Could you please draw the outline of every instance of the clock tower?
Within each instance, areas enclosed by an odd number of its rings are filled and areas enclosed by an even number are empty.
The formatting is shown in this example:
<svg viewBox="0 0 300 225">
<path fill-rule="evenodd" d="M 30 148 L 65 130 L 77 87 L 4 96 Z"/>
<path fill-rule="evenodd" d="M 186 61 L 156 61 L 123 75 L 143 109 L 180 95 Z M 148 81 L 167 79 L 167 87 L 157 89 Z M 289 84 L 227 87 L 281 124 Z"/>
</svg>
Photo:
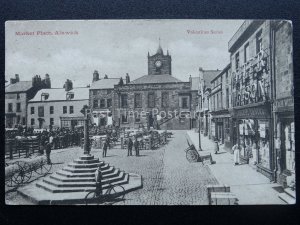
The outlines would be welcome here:
<svg viewBox="0 0 300 225">
<path fill-rule="evenodd" d="M 150 56 L 148 51 L 148 75 L 171 75 L 171 55 L 170 57 L 168 50 L 166 55 L 164 55 L 163 51 L 159 42 L 159 46 L 155 55 Z"/>
</svg>

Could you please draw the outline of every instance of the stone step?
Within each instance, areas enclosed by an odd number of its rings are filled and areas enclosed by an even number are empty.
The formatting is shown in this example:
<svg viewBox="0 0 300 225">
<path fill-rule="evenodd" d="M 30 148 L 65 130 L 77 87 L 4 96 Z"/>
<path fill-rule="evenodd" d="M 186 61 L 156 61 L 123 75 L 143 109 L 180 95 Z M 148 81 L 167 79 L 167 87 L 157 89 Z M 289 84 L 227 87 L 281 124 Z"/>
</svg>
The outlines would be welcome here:
<svg viewBox="0 0 300 225">
<path fill-rule="evenodd" d="M 284 191 L 285 193 L 292 197 L 296 199 L 296 194 L 295 190 L 293 190 L 290 188 L 285 188 Z"/>
<path fill-rule="evenodd" d="M 100 162 L 96 163 L 83 164 L 73 163 L 69 163 L 68 165 L 69 167 L 78 168 L 97 168 L 101 165 L 104 165 L 104 163 L 101 163 Z"/>
<path fill-rule="evenodd" d="M 53 179 L 50 177 L 43 179 L 44 182 L 57 187 L 95 187 L 96 185 L 95 181 L 91 181 L 73 182 L 65 182 L 54 179 Z M 116 176 L 110 178 L 106 178 L 101 181 L 102 185 L 108 184 L 109 183 L 113 183 L 119 181 L 123 179 L 125 175 L 126 174 L 122 171 Z"/>
<path fill-rule="evenodd" d="M 47 191 L 54 193 L 79 192 L 86 192 L 95 190 L 95 187 L 56 187 L 52 185 L 48 184 L 44 182 L 40 182 L 36 183 L 36 186 L 41 188 Z M 125 174 L 124 179 L 123 179 L 119 181 L 111 183 L 114 185 L 123 185 L 128 184 L 129 180 L 129 174 Z M 110 185 L 106 184 L 102 186 L 104 190 Z"/>
<path fill-rule="evenodd" d="M 95 177 L 95 172 L 96 170 L 86 172 L 80 171 L 80 173 L 74 173 L 72 169 L 68 170 L 66 170 L 62 169 L 62 170 L 55 172 L 58 173 L 60 175 L 68 177 Z M 115 169 L 113 166 L 109 166 L 103 170 L 102 169 L 102 174 L 104 177 L 104 175 L 113 173 Z"/>
<path fill-rule="evenodd" d="M 73 162 L 79 164 L 88 164 L 97 163 L 101 162 L 104 163 L 103 161 L 99 161 L 99 159 L 85 160 L 78 159 L 74 159 Z"/>
<path fill-rule="evenodd" d="M 284 192 L 282 193 L 281 193 L 277 196 L 286 203 L 289 204 L 294 204 L 296 203 L 296 199 L 292 197 L 288 194 Z"/>
<path fill-rule="evenodd" d="M 95 182 L 95 176 L 93 173 L 93 176 L 81 177 L 67 176 L 69 175 L 68 174 L 62 175 L 59 173 L 54 174 L 50 175 L 51 178 L 64 182 L 74 182 L 91 181 Z M 120 171 L 119 169 L 115 169 L 112 173 L 110 173 L 103 175 L 103 179 L 112 178 L 110 177 L 119 176 L 117 175 L 121 172 Z M 68 175 L 66 176 L 64 175 Z"/>
<path fill-rule="evenodd" d="M 93 160 L 94 158 L 94 156 L 92 155 L 83 155 L 78 158 L 81 160 Z"/>
<path fill-rule="evenodd" d="M 98 167 L 92 168 L 78 168 L 72 167 L 68 165 L 69 166 L 64 167 L 62 170 L 68 171 L 74 173 L 82 173 L 95 172 L 97 168 Z M 105 165 L 101 166 L 101 171 L 102 171 L 106 170 L 109 166 L 109 164 L 103 164 Z"/>
</svg>

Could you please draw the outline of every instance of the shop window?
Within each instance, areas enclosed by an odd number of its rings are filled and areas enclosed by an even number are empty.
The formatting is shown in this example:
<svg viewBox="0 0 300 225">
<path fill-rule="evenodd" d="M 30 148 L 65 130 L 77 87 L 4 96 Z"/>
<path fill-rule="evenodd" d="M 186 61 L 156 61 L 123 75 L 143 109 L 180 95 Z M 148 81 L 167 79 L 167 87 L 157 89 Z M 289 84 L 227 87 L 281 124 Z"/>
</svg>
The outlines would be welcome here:
<svg viewBox="0 0 300 225">
<path fill-rule="evenodd" d="M 282 143 L 281 143 L 283 151 L 283 158 L 284 156 L 283 163 L 284 161 L 283 169 L 287 170 L 291 172 L 295 172 L 295 135 L 294 137 L 295 127 L 294 122 L 285 121 L 282 125 L 283 127 L 282 137 Z"/>
<path fill-rule="evenodd" d="M 105 108 L 105 99 L 100 99 L 100 108 Z"/>
<path fill-rule="evenodd" d="M 256 54 L 258 54 L 262 49 L 262 30 L 260 30 L 256 35 Z"/>
<path fill-rule="evenodd" d="M 244 60 L 245 64 L 250 58 L 249 51 L 249 43 L 247 43 L 244 47 Z"/>
<path fill-rule="evenodd" d="M 239 68 L 240 59 L 239 56 L 239 52 L 237 52 L 235 56 L 235 65 L 237 71 Z"/>
<path fill-rule="evenodd" d="M 62 123 L 62 127 L 70 127 L 70 121 L 64 120 L 60 123 Z"/>
<path fill-rule="evenodd" d="M 35 125 L 35 119 L 33 117 L 31 120 L 31 124 L 32 126 Z"/>
<path fill-rule="evenodd" d="M 67 114 L 67 106 L 63 106 L 63 114 Z"/>
<path fill-rule="evenodd" d="M 112 106 L 112 99 L 107 99 L 107 108 L 113 107 Z"/>
<path fill-rule="evenodd" d="M 148 96 L 148 107 L 150 108 L 154 108 L 155 106 L 155 94 L 153 93 L 149 93 Z"/>
<path fill-rule="evenodd" d="M 54 124 L 54 118 L 50 118 L 50 125 L 53 126 Z"/>
<path fill-rule="evenodd" d="M 34 114 L 35 114 L 35 107 L 31 107 L 31 115 Z"/>
<path fill-rule="evenodd" d="M 44 107 L 43 106 L 39 106 L 38 109 L 38 116 L 40 117 L 44 117 Z"/>
<path fill-rule="evenodd" d="M 188 106 L 188 97 L 182 97 L 181 100 L 181 108 L 186 109 L 190 108 Z"/>
<path fill-rule="evenodd" d="M 135 108 L 141 108 L 142 106 L 142 95 L 140 93 L 136 93 L 135 96 Z"/>
<path fill-rule="evenodd" d="M 128 101 L 127 103 L 128 99 L 128 95 L 126 94 L 122 94 L 121 97 L 121 108 L 127 108 L 128 106 Z"/>
<path fill-rule="evenodd" d="M 21 103 L 17 103 L 16 106 L 17 106 L 16 109 L 17 112 L 21 112 Z"/>
<path fill-rule="evenodd" d="M 72 114 L 74 113 L 74 106 L 70 106 L 69 109 L 69 113 Z"/>
<path fill-rule="evenodd" d="M 98 108 L 99 107 L 98 102 L 98 100 L 96 98 L 93 102 L 93 106 L 94 108 Z"/>
<path fill-rule="evenodd" d="M 54 114 L 54 106 L 50 106 L 50 114 Z"/>
<path fill-rule="evenodd" d="M 123 112 L 121 119 L 122 123 L 128 123 L 128 112 L 124 113 Z"/>
<path fill-rule="evenodd" d="M 141 122 L 140 113 L 136 112 L 135 113 L 135 123 L 140 123 Z"/>
<path fill-rule="evenodd" d="M 166 108 L 167 106 L 168 108 L 169 103 L 168 105 L 169 101 L 169 96 L 168 92 L 163 92 L 162 95 L 162 107 Z"/>
<path fill-rule="evenodd" d="M 12 103 L 8 103 L 8 112 L 12 112 L 13 110 L 13 104 Z"/>
</svg>

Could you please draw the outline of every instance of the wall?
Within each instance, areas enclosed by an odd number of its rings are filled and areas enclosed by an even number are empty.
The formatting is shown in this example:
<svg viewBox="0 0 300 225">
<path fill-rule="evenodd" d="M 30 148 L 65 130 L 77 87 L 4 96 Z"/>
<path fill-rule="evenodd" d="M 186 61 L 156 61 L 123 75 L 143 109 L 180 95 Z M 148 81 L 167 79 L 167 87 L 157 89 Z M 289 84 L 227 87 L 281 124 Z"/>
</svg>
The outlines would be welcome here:
<svg viewBox="0 0 300 225">
<path fill-rule="evenodd" d="M 5 96 L 5 113 L 8 113 L 8 104 L 11 103 L 12 103 L 12 112 L 17 114 L 16 115 L 16 116 L 12 118 L 12 127 L 17 124 L 17 116 L 20 116 L 20 124 L 25 125 L 26 125 L 26 110 L 27 96 L 26 92 L 20 92 L 19 94 L 20 98 L 18 100 L 17 97 L 17 93 L 6 93 Z M 21 108 L 20 112 L 17 112 L 17 103 L 19 103 L 21 104 Z M 8 123 L 9 119 L 8 120 L 6 115 L 6 127 L 8 127 Z M 23 124 L 23 118 L 25 118 L 25 124 Z"/>
<path fill-rule="evenodd" d="M 53 127 L 60 127 L 61 125 L 60 116 L 66 117 L 69 116 L 75 115 L 79 115 L 83 116 L 83 115 L 80 111 L 83 107 L 84 105 L 88 105 L 88 100 L 75 100 L 73 101 L 66 101 L 44 102 L 29 102 L 28 104 L 27 111 L 28 109 L 27 124 L 30 128 L 31 126 L 31 118 L 35 119 L 35 123 L 34 128 L 39 128 L 38 113 L 38 107 L 40 106 L 44 106 L 44 118 L 43 128 L 49 128 L 50 122 L 50 118 L 54 118 L 54 123 Z M 69 106 L 73 106 L 74 109 L 74 113 L 72 114 L 69 113 Z M 50 114 L 50 106 L 54 106 L 54 114 Z M 67 114 L 63 114 L 63 106 L 67 106 Z M 31 107 L 35 107 L 35 113 L 31 115 Z"/>
<path fill-rule="evenodd" d="M 114 115 L 114 121 L 120 121 L 120 117 L 119 112 L 124 112 L 125 110 L 142 112 L 141 111 L 147 112 L 152 111 L 156 109 L 159 111 L 174 112 L 176 109 L 178 113 L 180 109 L 180 99 L 184 96 L 188 96 L 190 100 L 188 109 L 184 109 L 184 111 L 191 111 L 191 102 L 195 102 L 195 100 L 191 100 L 190 89 L 190 82 L 182 82 L 181 83 L 153 84 L 126 85 L 121 87 L 117 86 L 117 91 L 114 96 L 114 106 L 115 110 Z M 162 125 L 160 129 L 190 129 L 191 121 L 189 118 L 181 119 L 173 118 L 175 119 L 170 120 Z M 146 118 L 142 118 L 140 123 L 135 123 L 133 116 L 129 118 L 128 123 L 124 124 L 120 123 L 120 127 L 137 127 L 141 124 L 145 124 L 143 125 L 146 126 Z M 128 94 L 128 108 L 124 109 L 120 108 L 120 95 L 116 93 L 120 91 L 120 94 Z M 142 108 L 134 108 L 134 99 L 135 93 L 140 93 L 142 97 Z M 169 104 L 167 108 L 162 108 L 161 96 L 163 92 L 168 92 L 169 100 Z M 155 108 L 148 108 L 148 93 L 152 93 L 155 92 Z"/>
</svg>

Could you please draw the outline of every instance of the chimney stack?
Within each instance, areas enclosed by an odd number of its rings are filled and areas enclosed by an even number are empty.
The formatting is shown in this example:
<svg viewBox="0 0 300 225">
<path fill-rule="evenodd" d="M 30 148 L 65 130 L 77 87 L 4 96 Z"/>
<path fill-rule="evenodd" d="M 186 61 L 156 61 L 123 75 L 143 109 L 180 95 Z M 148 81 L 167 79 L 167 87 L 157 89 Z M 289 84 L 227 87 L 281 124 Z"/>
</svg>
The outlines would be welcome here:
<svg viewBox="0 0 300 225">
<path fill-rule="evenodd" d="M 99 74 L 97 70 L 95 70 L 93 74 L 93 81 L 92 82 L 98 81 L 99 79 Z"/>
<path fill-rule="evenodd" d="M 128 73 L 126 73 L 126 84 L 129 84 L 130 82 L 130 77 Z"/>
<path fill-rule="evenodd" d="M 67 79 L 63 87 L 64 89 L 65 87 L 65 91 L 69 91 L 73 89 L 73 85 L 71 80 Z"/>
<path fill-rule="evenodd" d="M 45 77 L 43 81 L 44 83 L 44 87 L 47 88 L 51 88 L 51 82 L 49 74 L 45 74 Z"/>
<path fill-rule="evenodd" d="M 19 76 L 18 74 L 15 74 L 15 78 L 11 78 L 10 81 L 11 84 L 14 84 L 20 81 Z"/>
</svg>

